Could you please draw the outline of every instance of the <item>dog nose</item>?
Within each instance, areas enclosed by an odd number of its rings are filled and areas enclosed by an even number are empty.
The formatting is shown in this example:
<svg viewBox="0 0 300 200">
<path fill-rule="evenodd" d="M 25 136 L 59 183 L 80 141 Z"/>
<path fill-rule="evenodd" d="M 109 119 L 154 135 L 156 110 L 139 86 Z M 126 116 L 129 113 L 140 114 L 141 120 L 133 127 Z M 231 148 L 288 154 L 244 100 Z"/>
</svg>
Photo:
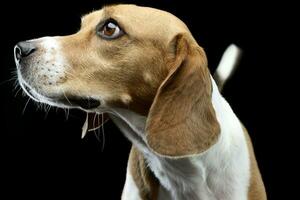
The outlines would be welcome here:
<svg viewBox="0 0 300 200">
<path fill-rule="evenodd" d="M 18 61 L 23 58 L 28 56 L 33 53 L 36 49 L 36 48 L 32 42 L 23 41 L 25 42 L 20 42 L 15 46 L 14 51 L 15 56 Z"/>
</svg>

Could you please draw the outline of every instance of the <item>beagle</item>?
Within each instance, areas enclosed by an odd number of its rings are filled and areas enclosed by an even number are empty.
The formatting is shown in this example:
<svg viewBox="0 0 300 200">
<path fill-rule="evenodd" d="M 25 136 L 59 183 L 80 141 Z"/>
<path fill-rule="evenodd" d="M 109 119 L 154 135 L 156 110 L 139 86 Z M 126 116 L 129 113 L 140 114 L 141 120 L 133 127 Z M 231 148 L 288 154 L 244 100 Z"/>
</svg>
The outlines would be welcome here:
<svg viewBox="0 0 300 200">
<path fill-rule="evenodd" d="M 63 108 L 79 108 L 89 113 L 104 113 L 102 120 L 105 121 L 109 117 L 133 144 L 129 158 L 126 181 L 122 196 L 122 200 L 244 200 L 266 200 L 266 194 L 247 131 L 232 110 L 230 106 L 220 93 L 217 84 L 210 74 L 204 50 L 200 47 L 185 24 L 170 13 L 156 9 L 131 5 L 113 5 L 91 13 L 82 18 L 81 28 L 77 33 L 67 36 L 47 37 L 21 42 L 16 45 L 14 51 L 19 83 L 25 93 L 35 101 Z M 230 74 L 238 53 L 233 45 L 216 71 L 221 88 Z M 83 136 L 92 126 L 87 121 L 83 129 Z"/>
</svg>

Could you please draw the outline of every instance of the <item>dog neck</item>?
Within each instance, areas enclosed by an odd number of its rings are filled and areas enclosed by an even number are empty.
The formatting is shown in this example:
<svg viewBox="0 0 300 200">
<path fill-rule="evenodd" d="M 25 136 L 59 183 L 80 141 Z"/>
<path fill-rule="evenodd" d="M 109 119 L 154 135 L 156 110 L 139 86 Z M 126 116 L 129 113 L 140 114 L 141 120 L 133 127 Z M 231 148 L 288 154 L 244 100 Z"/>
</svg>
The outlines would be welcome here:
<svg viewBox="0 0 300 200">
<path fill-rule="evenodd" d="M 139 115 L 129 110 L 118 108 L 112 108 L 109 115 L 114 122 L 124 134 L 139 150 L 144 156 L 150 168 L 160 182 L 160 195 L 162 199 L 196 199 L 235 199 L 235 194 L 229 193 L 235 189 L 230 187 L 241 187 L 240 192 L 245 194 L 247 181 L 240 183 L 237 180 L 242 178 L 236 175 L 245 173 L 243 181 L 249 178 L 247 167 L 249 163 L 248 155 L 246 147 L 246 143 L 241 125 L 239 121 L 228 104 L 221 95 L 218 90 L 216 83 L 212 80 L 213 87 L 212 102 L 217 118 L 221 128 L 221 133 L 217 143 L 212 146 L 205 152 L 198 155 L 189 156 L 182 158 L 170 158 L 158 155 L 149 148 L 146 141 L 145 126 L 147 117 Z M 244 194 L 238 193 L 236 199 L 243 199 Z M 232 183 L 230 183 L 221 180 L 231 180 Z M 229 179 L 223 176 L 231 176 Z M 245 171 L 238 170 L 239 167 Z"/>
</svg>

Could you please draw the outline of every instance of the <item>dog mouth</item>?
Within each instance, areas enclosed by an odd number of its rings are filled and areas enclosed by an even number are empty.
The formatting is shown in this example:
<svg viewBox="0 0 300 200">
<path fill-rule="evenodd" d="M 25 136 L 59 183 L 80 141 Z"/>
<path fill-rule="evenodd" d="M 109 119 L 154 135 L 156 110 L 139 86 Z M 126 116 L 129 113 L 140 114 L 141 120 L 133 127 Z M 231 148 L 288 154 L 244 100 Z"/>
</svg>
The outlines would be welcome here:
<svg viewBox="0 0 300 200">
<path fill-rule="evenodd" d="M 88 97 L 84 97 L 74 96 L 67 97 L 63 96 L 65 97 L 55 99 L 55 101 L 56 101 L 65 105 L 73 107 L 79 107 L 83 109 L 93 109 L 98 107 L 102 104 L 101 103 L 99 100 L 92 98 Z"/>
<path fill-rule="evenodd" d="M 26 94 L 30 97 L 36 101 L 40 102 L 44 102 L 46 99 L 46 103 L 50 103 L 51 102 L 58 106 L 60 106 L 65 107 L 63 106 L 71 107 L 75 107 L 73 108 L 79 107 L 83 109 L 89 110 L 90 109 L 94 109 L 100 106 L 101 104 L 100 100 L 98 100 L 94 98 L 89 97 L 73 96 L 68 96 L 64 95 L 60 97 L 47 97 L 43 96 L 36 92 L 25 84 L 22 84 L 22 87 Z"/>
<path fill-rule="evenodd" d="M 46 95 L 36 90 L 32 85 L 25 81 L 20 71 L 18 69 L 18 80 L 19 84 L 27 96 L 28 96 L 32 99 L 38 102 L 49 104 L 53 106 L 75 108 L 81 108 L 87 110 L 94 109 L 100 106 L 101 104 L 100 100 L 91 97 L 87 97 L 74 95 L 66 95 L 65 93 L 58 95 L 53 95 L 55 96 L 50 95 Z"/>
<path fill-rule="evenodd" d="M 38 102 L 46 103 L 53 106 L 74 108 L 79 108 L 83 109 L 87 111 L 86 116 L 85 122 L 82 128 L 82 138 L 89 132 L 100 128 L 105 123 L 109 120 L 109 117 L 107 113 L 103 112 L 99 114 L 99 113 L 93 111 L 91 112 L 92 109 L 95 109 L 101 106 L 101 101 L 97 99 L 89 97 L 84 97 L 71 95 L 67 96 L 65 94 L 60 96 L 61 97 L 48 97 L 41 94 L 36 91 L 20 77 L 19 78 L 19 83 L 24 92 L 32 99 Z"/>
</svg>

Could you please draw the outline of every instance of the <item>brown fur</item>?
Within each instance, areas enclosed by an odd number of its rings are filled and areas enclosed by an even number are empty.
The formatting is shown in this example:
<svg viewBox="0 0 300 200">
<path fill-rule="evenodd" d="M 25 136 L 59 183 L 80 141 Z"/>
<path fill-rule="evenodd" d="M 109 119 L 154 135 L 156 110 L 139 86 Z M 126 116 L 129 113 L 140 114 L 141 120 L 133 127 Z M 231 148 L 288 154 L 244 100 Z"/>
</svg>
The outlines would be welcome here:
<svg viewBox="0 0 300 200">
<path fill-rule="evenodd" d="M 136 184 L 139 189 L 141 200 L 156 200 L 158 197 L 159 184 L 157 179 L 156 179 L 154 175 L 147 166 L 145 159 L 141 153 L 134 147 L 132 147 L 129 158 L 129 169 Z"/>
<path fill-rule="evenodd" d="M 209 72 L 207 66 L 205 54 L 193 38 L 188 29 L 180 20 L 168 13 L 150 8 L 118 5 L 107 7 L 83 17 L 81 30 L 76 34 L 59 38 L 62 47 L 71 66 L 64 84 L 70 94 L 77 93 L 102 97 L 106 93 L 105 100 L 108 105 L 124 107 L 143 115 L 149 115 L 146 129 L 149 146 L 156 152 L 162 155 L 173 156 L 180 156 L 201 153 L 216 142 L 219 134 L 219 128 L 211 102 L 211 86 Z M 152 173 L 146 167 L 144 159 L 134 147 L 130 155 L 131 171 L 144 199 L 155 198 L 157 191 Z M 110 17 L 115 18 L 127 34 L 116 40 L 106 41 L 99 38 L 95 33 L 95 28 L 101 20 Z M 249 200 L 265 199 L 264 187 L 257 166 L 251 145 L 249 144 L 251 156 L 251 184 L 249 188 Z M 131 97 L 130 101 L 123 102 L 121 96 L 125 94 Z M 182 106 L 177 107 L 179 101 Z"/>
<path fill-rule="evenodd" d="M 211 101 L 211 82 L 205 54 L 203 50 L 197 43 L 184 23 L 169 13 L 156 9 L 131 5 L 117 5 L 107 7 L 83 17 L 81 29 L 73 35 L 54 38 L 59 44 L 61 54 L 68 66 L 57 66 L 64 68 L 64 73 L 57 83 L 49 85 L 46 89 L 52 89 L 56 92 L 64 90 L 64 93 L 55 95 L 68 96 L 93 97 L 94 99 L 101 100 L 108 106 L 115 107 L 122 107 L 148 117 L 146 124 L 146 136 L 149 147 L 155 152 L 161 155 L 177 157 L 201 153 L 217 142 L 220 130 Z M 131 152 L 129 165 L 134 179 L 138 186 L 143 199 L 155 200 L 158 192 L 158 183 L 146 165 L 144 158 L 134 147 Z M 251 183 L 249 189 L 249 199 L 254 200 L 266 199 L 263 185 L 250 142 L 248 137 L 251 159 Z M 125 33 L 122 37 L 111 40 L 106 40 L 97 35 L 96 27 L 99 23 L 108 18 L 114 18 L 118 23 Z M 36 54 L 46 53 L 42 48 L 38 48 Z M 48 95 L 49 91 L 37 90 Z"/>
<path fill-rule="evenodd" d="M 81 30 L 75 34 L 58 38 L 66 58 L 70 66 L 67 71 L 66 81 L 62 85 L 69 96 L 75 95 L 99 97 L 104 99 L 108 105 L 128 108 L 142 115 L 147 115 L 158 88 L 167 75 L 169 70 L 167 67 L 170 61 L 173 57 L 172 52 L 168 52 L 168 45 L 171 39 L 179 32 L 189 32 L 184 23 L 168 13 L 151 8 L 139 7 L 132 5 L 117 5 L 103 8 L 84 17 L 83 16 Z M 100 38 L 95 32 L 97 25 L 106 18 L 115 18 L 127 34 L 115 40 L 105 40 Z M 131 97 L 130 101 L 123 102 L 122 95 L 127 95 Z"/>
<path fill-rule="evenodd" d="M 142 200 L 157 200 L 158 191 L 159 187 L 159 183 L 153 174 L 147 166 L 144 158 L 140 152 L 134 147 L 132 147 L 129 158 L 130 171 L 136 184 L 139 189 Z M 252 145 L 251 139 L 245 127 L 243 127 L 246 138 L 247 143 L 250 156 L 250 165 L 251 175 L 248 194 L 248 200 L 266 200 L 267 198 L 265 188 L 261 176 L 255 157 L 254 152 Z"/>
<path fill-rule="evenodd" d="M 262 179 L 257 163 L 254 153 L 254 152 L 251 140 L 247 131 L 245 127 L 243 127 L 247 142 L 248 146 L 249 153 L 250 157 L 250 164 L 251 176 L 248 194 L 248 199 L 251 200 L 266 200 L 267 198 L 265 188 Z"/>
<path fill-rule="evenodd" d="M 146 126 L 147 140 L 150 148 L 161 155 L 168 156 L 184 156 L 194 154 L 198 154 L 206 150 L 217 141 L 220 130 L 211 101 L 211 87 L 210 74 L 207 65 L 205 53 L 199 46 L 190 41 L 188 37 L 184 35 L 180 35 L 175 38 L 177 45 L 175 65 L 171 69 L 168 76 L 161 85 L 157 93 L 149 113 Z"/>
</svg>

